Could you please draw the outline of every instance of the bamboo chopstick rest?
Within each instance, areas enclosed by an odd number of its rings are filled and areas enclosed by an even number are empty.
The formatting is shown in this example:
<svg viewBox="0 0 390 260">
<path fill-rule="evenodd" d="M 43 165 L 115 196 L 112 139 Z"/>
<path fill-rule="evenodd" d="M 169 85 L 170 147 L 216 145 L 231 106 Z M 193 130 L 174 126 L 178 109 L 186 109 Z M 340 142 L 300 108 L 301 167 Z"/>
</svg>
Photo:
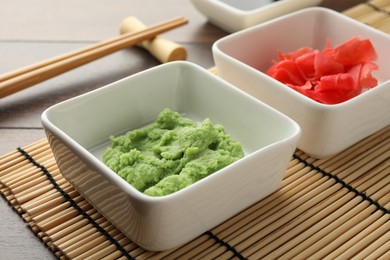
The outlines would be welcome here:
<svg viewBox="0 0 390 260">
<path fill-rule="evenodd" d="M 172 41 L 162 38 L 156 37 L 153 39 L 144 41 L 138 44 L 138 46 L 143 48 L 150 52 L 151 54 L 161 62 L 164 63 L 177 60 L 185 60 L 187 56 L 187 52 L 184 47 Z M 121 34 L 140 31 L 147 27 L 138 19 L 135 17 L 131 16 L 124 19 L 121 24 L 120 29 Z"/>
</svg>

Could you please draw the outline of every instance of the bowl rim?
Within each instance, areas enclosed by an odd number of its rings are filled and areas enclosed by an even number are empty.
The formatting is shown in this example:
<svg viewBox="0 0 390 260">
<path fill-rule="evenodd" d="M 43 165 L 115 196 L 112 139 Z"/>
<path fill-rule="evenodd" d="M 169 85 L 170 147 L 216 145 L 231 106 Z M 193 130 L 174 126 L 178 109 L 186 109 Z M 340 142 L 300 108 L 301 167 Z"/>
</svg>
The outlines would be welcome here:
<svg viewBox="0 0 390 260">
<path fill-rule="evenodd" d="M 288 0 L 275 1 L 250 10 L 246 10 L 235 7 L 227 3 L 222 0 L 192 0 L 190 1 L 196 2 L 200 2 L 202 1 L 218 8 L 221 8 L 226 10 L 226 11 L 238 16 L 242 16 L 255 15 L 269 9 L 276 8 L 279 6 L 294 4 L 294 1 Z M 247 0 L 242 0 L 245 1 Z"/>
<path fill-rule="evenodd" d="M 105 176 L 108 180 L 112 181 L 114 185 L 118 186 L 121 190 L 135 199 L 146 202 L 153 203 L 175 199 L 196 188 L 203 183 L 219 176 L 227 169 L 234 167 L 243 163 L 243 161 L 268 148 L 294 138 L 299 138 L 301 133 L 301 128 L 294 120 L 265 103 L 257 99 L 241 90 L 237 89 L 233 85 L 214 75 L 210 72 L 199 65 L 188 61 L 174 61 L 169 63 L 163 64 L 147 69 L 101 87 L 60 102 L 46 109 L 41 116 L 41 122 L 46 131 L 50 131 L 68 147 L 76 156 L 81 157 L 90 165 L 93 165 L 94 170 L 99 172 Z M 52 123 L 48 116 L 50 111 L 63 104 L 87 97 L 87 96 L 99 94 L 106 89 L 114 87 L 123 81 L 130 80 L 148 73 L 166 68 L 175 66 L 180 67 L 191 68 L 205 74 L 208 78 L 212 78 L 218 81 L 236 93 L 242 95 L 256 103 L 264 109 L 271 110 L 273 114 L 288 122 L 291 128 L 291 132 L 287 137 L 281 138 L 276 142 L 266 145 L 246 155 L 240 159 L 232 163 L 196 182 L 171 194 L 156 197 L 147 195 L 139 191 L 129 183 L 112 170 L 100 160 L 93 155 L 90 151 L 68 135 L 62 130 Z"/>
</svg>

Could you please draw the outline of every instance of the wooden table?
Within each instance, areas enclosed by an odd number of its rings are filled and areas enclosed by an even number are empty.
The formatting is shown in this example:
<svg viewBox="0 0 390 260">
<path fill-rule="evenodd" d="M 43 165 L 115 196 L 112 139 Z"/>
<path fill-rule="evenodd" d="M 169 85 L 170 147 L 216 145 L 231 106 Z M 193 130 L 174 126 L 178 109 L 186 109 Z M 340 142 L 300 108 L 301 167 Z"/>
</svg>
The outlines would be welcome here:
<svg viewBox="0 0 390 260">
<path fill-rule="evenodd" d="M 212 25 L 191 5 L 190 0 L 118 0 L 114 1 L 102 0 L 70 0 L 66 1 L 52 0 L 20 0 L 10 1 L 0 0 L 0 74 L 24 66 L 116 36 L 121 22 L 126 16 L 136 16 L 146 24 L 149 25 L 182 15 L 190 20 L 189 24 L 162 35 L 183 45 L 188 50 L 188 60 L 206 68 L 214 66 L 211 50 L 212 43 L 228 34 Z M 47 108 L 59 102 L 100 87 L 130 75 L 159 64 L 148 52 L 137 48 L 131 48 L 116 53 L 0 100 L 0 156 L 45 137 L 40 120 L 41 113 Z M 0 199 L 0 259 L 50 259 L 54 257 L 33 234 L 18 216 L 7 204 L 4 199 Z M 364 1 L 358 0 L 325 0 L 322 5 L 340 11 Z"/>
</svg>

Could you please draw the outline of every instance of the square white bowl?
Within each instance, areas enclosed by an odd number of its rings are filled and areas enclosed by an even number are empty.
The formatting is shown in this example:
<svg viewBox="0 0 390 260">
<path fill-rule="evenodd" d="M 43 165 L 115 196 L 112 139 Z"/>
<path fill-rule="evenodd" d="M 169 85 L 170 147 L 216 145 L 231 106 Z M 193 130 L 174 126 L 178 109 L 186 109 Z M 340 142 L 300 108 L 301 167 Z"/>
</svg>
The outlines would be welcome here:
<svg viewBox="0 0 390 260">
<path fill-rule="evenodd" d="M 276 190 L 279 186 L 300 136 L 300 128 L 294 121 L 274 109 L 232 86 L 201 67 L 188 62 L 172 62 L 139 73 L 99 89 L 60 103 L 46 110 L 42 116 L 42 122 L 60 170 L 66 179 L 98 210 L 133 241 L 148 250 L 167 250 L 186 243 Z M 156 117 L 165 108 L 169 108 L 199 122 L 208 117 L 215 123 L 220 123 L 231 136 L 242 144 L 245 154 L 244 158 L 177 192 L 163 197 L 150 197 L 138 191 L 106 166 L 101 159 L 103 151 L 110 144 L 108 136 L 121 134 L 154 121 Z"/>
<path fill-rule="evenodd" d="M 237 33 L 225 37 L 217 41 L 213 46 L 213 56 L 220 76 L 237 87 L 270 105 L 295 120 L 301 127 L 302 135 L 297 147 L 314 157 L 321 158 L 333 155 L 343 150 L 384 127 L 390 124 L 390 50 L 390 36 L 364 24 L 329 9 L 317 7 L 312 7 L 273 20 Z M 336 105 L 327 105 L 319 103 L 301 94 L 269 76 L 265 72 L 271 65 L 271 60 L 277 60 L 277 51 L 279 50 L 283 53 L 289 52 L 305 46 L 323 50 L 326 41 L 329 37 L 333 47 L 355 36 L 370 39 L 378 55 L 377 63 L 379 70 L 372 73 L 379 81 L 378 86 L 347 101 Z"/>
<path fill-rule="evenodd" d="M 200 12 L 212 23 L 230 33 L 242 30 L 252 26 L 288 13 L 308 7 L 319 5 L 323 0 L 281 0 L 277 1 L 269 0 L 191 0 L 196 9 Z"/>
</svg>

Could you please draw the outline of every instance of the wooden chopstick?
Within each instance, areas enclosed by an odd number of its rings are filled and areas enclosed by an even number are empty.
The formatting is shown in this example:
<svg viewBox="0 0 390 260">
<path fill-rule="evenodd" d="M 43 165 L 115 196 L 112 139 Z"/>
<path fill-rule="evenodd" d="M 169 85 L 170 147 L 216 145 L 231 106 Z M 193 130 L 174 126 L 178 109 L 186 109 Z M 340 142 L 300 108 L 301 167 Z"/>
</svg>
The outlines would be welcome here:
<svg viewBox="0 0 390 260">
<path fill-rule="evenodd" d="M 0 76 L 0 98 L 7 96 L 46 80 L 70 70 L 107 55 L 119 50 L 133 46 L 143 41 L 151 39 L 159 34 L 188 23 L 188 20 L 182 17 L 178 17 L 149 27 L 143 30 L 132 33 L 127 33 L 111 39 L 62 55 L 7 73 Z"/>
</svg>

